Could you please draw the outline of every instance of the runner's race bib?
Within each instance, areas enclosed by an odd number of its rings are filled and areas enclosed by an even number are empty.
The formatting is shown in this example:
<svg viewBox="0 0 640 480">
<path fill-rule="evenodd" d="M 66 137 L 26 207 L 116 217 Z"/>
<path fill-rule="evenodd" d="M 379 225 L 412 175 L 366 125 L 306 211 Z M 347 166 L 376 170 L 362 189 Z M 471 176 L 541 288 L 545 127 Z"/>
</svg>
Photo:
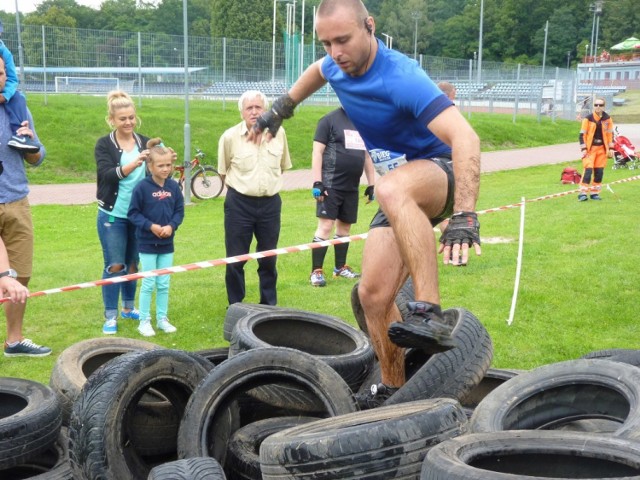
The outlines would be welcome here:
<svg viewBox="0 0 640 480">
<path fill-rule="evenodd" d="M 369 152 L 372 159 L 375 170 L 381 176 L 398 167 L 406 163 L 407 163 L 406 155 L 382 149 L 374 149 Z"/>
</svg>

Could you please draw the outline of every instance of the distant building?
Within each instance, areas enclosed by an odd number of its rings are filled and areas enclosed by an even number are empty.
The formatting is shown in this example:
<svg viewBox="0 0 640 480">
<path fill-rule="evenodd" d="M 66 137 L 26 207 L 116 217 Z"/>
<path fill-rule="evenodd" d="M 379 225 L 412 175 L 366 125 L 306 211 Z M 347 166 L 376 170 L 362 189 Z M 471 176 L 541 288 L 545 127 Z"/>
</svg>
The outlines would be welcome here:
<svg viewBox="0 0 640 480">
<path fill-rule="evenodd" d="M 578 82 L 582 84 L 594 82 L 598 86 L 625 86 L 629 89 L 640 89 L 640 53 L 634 55 L 620 56 L 615 55 L 595 58 L 595 64 L 592 58 L 587 58 L 587 63 L 579 63 L 577 67 L 577 72 Z"/>
</svg>

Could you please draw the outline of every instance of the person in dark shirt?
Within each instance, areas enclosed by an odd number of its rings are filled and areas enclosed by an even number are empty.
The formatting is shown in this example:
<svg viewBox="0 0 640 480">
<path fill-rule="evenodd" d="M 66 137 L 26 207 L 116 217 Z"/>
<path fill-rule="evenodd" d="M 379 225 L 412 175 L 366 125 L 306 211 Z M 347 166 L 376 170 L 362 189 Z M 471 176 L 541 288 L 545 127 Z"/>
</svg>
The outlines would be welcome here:
<svg viewBox="0 0 640 480">
<path fill-rule="evenodd" d="M 312 159 L 312 173 L 314 180 L 312 194 L 317 201 L 316 210 L 318 224 L 313 241 L 318 243 L 328 239 L 335 225 L 335 238 L 345 237 L 350 234 L 351 225 L 357 223 L 358 203 L 358 191 L 361 177 L 364 169 L 368 184 L 365 194 L 372 202 L 374 195 L 375 173 L 371 159 L 359 134 L 346 114 L 343 108 L 338 108 L 321 118 L 317 126 L 313 144 Z M 332 274 L 336 278 L 356 278 L 361 277 L 346 262 L 349 243 L 340 243 L 335 245 L 335 267 Z M 326 285 L 323 266 L 328 247 L 321 247 L 312 250 L 312 271 L 309 279 L 312 286 L 322 287 Z"/>
<path fill-rule="evenodd" d="M 146 271 L 171 267 L 173 263 L 174 243 L 175 232 L 184 219 L 184 199 L 178 183 L 170 177 L 173 170 L 175 151 L 163 146 L 160 138 L 155 138 L 148 141 L 147 146 L 149 153 L 146 166 L 151 174 L 141 181 L 134 189 L 128 214 L 129 220 L 135 225 L 142 271 Z M 143 336 L 154 336 L 155 332 L 151 324 L 151 299 L 154 289 L 156 289 L 156 324 L 158 329 L 170 334 L 178 330 L 168 321 L 168 296 L 170 280 L 169 274 L 144 278 L 141 285 L 139 305 L 140 319 L 138 330 Z"/>
</svg>

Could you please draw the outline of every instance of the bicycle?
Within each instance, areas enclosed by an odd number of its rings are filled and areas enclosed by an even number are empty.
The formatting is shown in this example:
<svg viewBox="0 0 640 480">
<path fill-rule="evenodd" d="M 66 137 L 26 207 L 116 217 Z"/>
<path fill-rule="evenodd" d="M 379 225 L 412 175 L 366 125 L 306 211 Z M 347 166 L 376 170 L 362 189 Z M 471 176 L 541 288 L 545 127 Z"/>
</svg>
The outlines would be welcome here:
<svg viewBox="0 0 640 480">
<path fill-rule="evenodd" d="M 191 169 L 191 191 L 195 197 L 201 200 L 216 198 L 222 193 L 224 187 L 224 183 L 219 173 L 213 166 L 201 164 L 206 154 L 196 147 L 196 154 L 190 163 Z M 172 177 L 178 182 L 181 189 L 184 193 L 185 171 L 185 165 L 176 165 Z"/>
</svg>

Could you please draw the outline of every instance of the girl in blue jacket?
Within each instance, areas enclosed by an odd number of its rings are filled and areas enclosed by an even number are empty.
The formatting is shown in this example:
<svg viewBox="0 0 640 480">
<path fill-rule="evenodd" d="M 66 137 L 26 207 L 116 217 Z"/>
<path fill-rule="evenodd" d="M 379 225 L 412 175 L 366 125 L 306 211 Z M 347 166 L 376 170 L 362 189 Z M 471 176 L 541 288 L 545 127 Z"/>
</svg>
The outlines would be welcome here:
<svg viewBox="0 0 640 480">
<path fill-rule="evenodd" d="M 173 265 L 174 241 L 175 232 L 184 219 L 184 199 L 178 183 L 170 177 L 173 170 L 174 150 L 163 146 L 161 138 L 153 138 L 146 143 L 149 151 L 147 167 L 150 174 L 136 186 L 133 192 L 128 215 L 129 220 L 135 225 L 142 271 L 167 268 Z M 145 337 L 156 335 L 151 323 L 151 300 L 154 289 L 156 289 L 156 327 L 166 333 L 174 333 L 177 329 L 168 321 L 168 296 L 170 280 L 169 274 L 144 278 L 141 285 L 139 302 L 140 320 L 138 331 Z"/>
</svg>

